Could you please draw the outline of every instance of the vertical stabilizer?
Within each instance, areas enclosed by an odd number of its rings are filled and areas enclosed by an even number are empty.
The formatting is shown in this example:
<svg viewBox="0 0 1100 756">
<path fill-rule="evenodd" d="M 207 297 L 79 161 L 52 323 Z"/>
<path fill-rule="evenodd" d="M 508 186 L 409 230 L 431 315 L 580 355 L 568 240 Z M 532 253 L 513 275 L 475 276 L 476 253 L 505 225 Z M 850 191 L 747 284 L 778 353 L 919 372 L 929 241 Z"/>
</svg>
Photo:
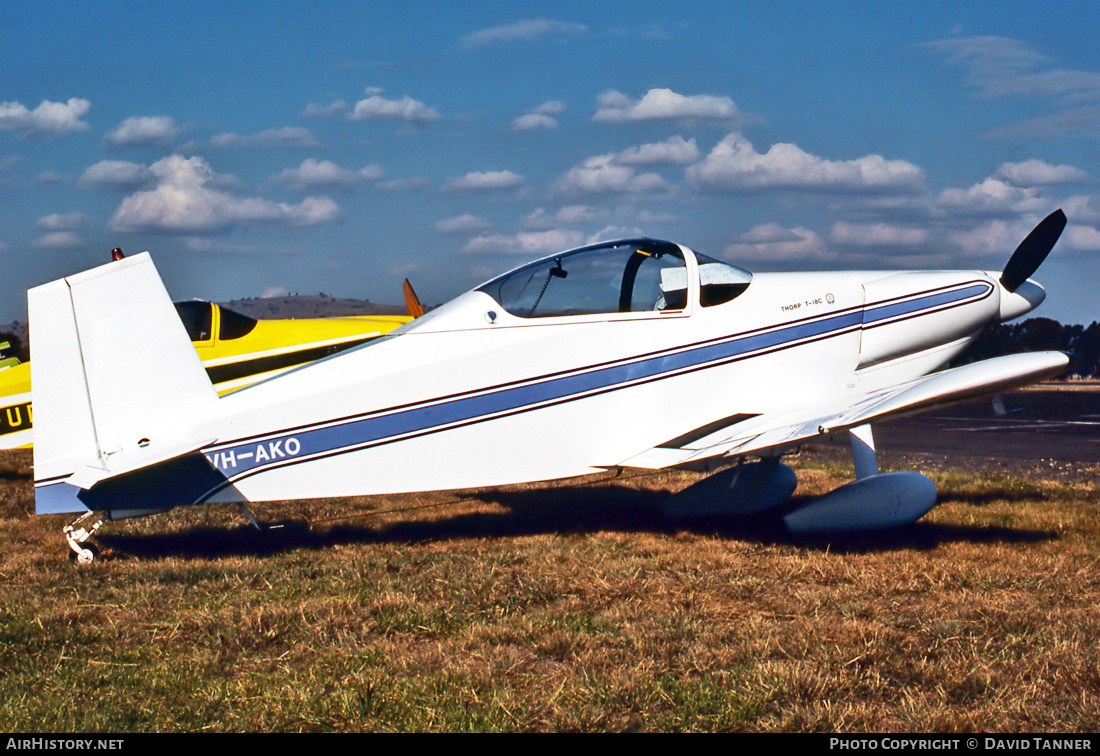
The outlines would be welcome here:
<svg viewBox="0 0 1100 756">
<path fill-rule="evenodd" d="M 36 482 L 67 477 L 85 468 L 103 471 L 90 477 L 91 481 L 150 464 L 170 452 L 195 443 L 190 432 L 194 419 L 213 407 L 218 398 L 147 252 L 29 290 L 28 309 L 34 354 L 31 361 L 35 435 L 34 448 Z"/>
</svg>

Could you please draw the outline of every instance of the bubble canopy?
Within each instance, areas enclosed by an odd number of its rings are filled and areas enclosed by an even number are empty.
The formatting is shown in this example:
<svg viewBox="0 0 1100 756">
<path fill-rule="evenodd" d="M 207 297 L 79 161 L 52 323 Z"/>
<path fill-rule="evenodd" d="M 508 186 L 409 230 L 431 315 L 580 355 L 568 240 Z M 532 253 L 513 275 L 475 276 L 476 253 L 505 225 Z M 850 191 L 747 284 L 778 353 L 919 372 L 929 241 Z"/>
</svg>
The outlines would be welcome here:
<svg viewBox="0 0 1100 756">
<path fill-rule="evenodd" d="M 695 256 L 701 288 L 699 301 L 704 306 L 712 306 L 730 301 L 744 291 L 751 281 L 751 273 L 683 248 L 672 242 L 642 238 L 618 240 L 566 251 L 540 260 L 507 273 L 481 286 L 478 290 L 491 296 L 510 314 L 524 318 L 538 318 L 615 313 L 683 310 L 687 305 L 690 280 L 686 255 Z"/>
</svg>

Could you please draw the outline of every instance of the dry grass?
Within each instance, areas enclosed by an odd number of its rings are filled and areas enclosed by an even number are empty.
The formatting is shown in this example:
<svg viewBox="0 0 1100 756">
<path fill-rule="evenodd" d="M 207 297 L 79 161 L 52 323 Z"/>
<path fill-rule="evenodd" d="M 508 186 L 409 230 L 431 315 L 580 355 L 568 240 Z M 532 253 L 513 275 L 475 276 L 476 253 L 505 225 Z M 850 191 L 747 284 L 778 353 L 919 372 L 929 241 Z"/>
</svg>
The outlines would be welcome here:
<svg viewBox="0 0 1100 756">
<path fill-rule="evenodd" d="M 101 560 L 78 569 L 66 559 L 61 517 L 34 517 L 27 453 L 0 455 L 0 515 L 6 536 L 0 562 L 0 728 L 9 731 L 569 730 L 720 731 L 1096 731 L 1100 725 L 1100 496 L 1088 475 L 1054 482 L 940 471 L 941 505 L 916 525 L 892 531 L 833 539 L 794 539 L 773 522 L 712 522 L 672 528 L 660 519 L 655 503 L 698 476 L 681 472 L 550 487 L 518 487 L 482 496 L 427 495 L 258 506 L 261 519 L 293 523 L 259 535 L 230 507 L 206 507 L 107 525 L 100 532 Z M 851 469 L 810 456 L 799 461 L 800 497 L 817 494 L 845 481 Z M 372 518 L 332 519 L 374 511 Z"/>
</svg>

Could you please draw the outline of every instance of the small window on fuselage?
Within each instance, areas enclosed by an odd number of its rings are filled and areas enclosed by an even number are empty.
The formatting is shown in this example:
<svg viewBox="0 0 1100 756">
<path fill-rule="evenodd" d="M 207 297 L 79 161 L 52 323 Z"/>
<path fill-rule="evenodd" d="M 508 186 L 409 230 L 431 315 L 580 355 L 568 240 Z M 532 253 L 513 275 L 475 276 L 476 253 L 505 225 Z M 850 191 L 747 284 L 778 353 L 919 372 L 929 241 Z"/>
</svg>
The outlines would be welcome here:
<svg viewBox="0 0 1100 756">
<path fill-rule="evenodd" d="M 700 286 L 700 302 L 703 307 L 708 307 L 723 304 L 732 300 L 744 292 L 751 282 L 752 274 L 744 270 L 701 254 L 695 253 L 699 266 Z"/>
<path fill-rule="evenodd" d="M 238 339 L 250 333 L 257 326 L 257 320 L 228 309 L 223 306 L 220 309 L 219 340 L 226 340 Z"/>
</svg>

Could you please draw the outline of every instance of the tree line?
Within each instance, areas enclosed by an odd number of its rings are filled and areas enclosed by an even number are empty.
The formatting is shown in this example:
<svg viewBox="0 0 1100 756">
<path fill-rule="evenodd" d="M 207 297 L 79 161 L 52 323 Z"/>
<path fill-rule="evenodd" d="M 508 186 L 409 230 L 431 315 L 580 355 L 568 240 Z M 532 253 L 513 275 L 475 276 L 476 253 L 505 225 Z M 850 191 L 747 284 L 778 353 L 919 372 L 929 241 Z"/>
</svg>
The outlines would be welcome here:
<svg viewBox="0 0 1100 756">
<path fill-rule="evenodd" d="M 1032 318 L 1016 323 L 1005 323 L 988 326 L 974 343 L 953 364 L 963 364 L 993 357 L 1020 352 L 1049 351 L 1060 351 L 1070 354 L 1071 364 L 1061 379 L 1075 378 L 1088 379 L 1100 379 L 1100 323 L 1094 321 L 1087 327 L 1079 324 L 1065 325 L 1048 318 Z"/>
</svg>

